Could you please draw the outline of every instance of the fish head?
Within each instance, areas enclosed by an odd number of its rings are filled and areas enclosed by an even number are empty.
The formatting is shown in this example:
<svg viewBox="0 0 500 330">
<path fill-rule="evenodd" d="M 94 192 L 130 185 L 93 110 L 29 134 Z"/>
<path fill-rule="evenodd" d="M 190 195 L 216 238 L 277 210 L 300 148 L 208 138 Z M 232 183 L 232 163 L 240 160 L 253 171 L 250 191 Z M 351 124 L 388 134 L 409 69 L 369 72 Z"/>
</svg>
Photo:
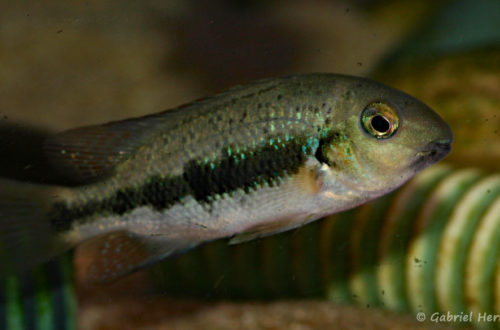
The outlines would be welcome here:
<svg viewBox="0 0 500 330">
<path fill-rule="evenodd" d="M 347 79 L 343 95 L 350 94 L 350 97 L 340 97 L 338 107 L 342 109 L 340 120 L 331 120 L 336 123 L 329 131 L 329 135 L 319 147 L 318 152 L 328 164 L 334 180 L 340 180 L 344 186 L 354 187 L 358 190 L 369 192 L 374 196 L 383 194 L 398 187 L 418 172 L 446 156 L 451 148 L 452 132 L 449 126 L 439 115 L 426 105 L 413 97 L 402 92 L 370 80 L 351 80 Z"/>
</svg>

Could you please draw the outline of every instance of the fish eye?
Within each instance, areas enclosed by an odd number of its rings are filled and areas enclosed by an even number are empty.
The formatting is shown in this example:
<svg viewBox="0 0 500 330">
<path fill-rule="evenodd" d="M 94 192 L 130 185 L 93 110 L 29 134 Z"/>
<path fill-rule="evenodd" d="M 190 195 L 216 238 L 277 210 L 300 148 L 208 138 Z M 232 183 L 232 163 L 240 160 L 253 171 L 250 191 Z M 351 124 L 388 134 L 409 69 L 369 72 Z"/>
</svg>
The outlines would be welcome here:
<svg viewBox="0 0 500 330">
<path fill-rule="evenodd" d="M 385 139 L 390 137 L 397 131 L 399 124 L 399 118 L 394 108 L 386 103 L 378 102 L 374 102 L 365 107 L 361 115 L 361 123 L 365 131 L 372 136 L 378 139 Z"/>
</svg>

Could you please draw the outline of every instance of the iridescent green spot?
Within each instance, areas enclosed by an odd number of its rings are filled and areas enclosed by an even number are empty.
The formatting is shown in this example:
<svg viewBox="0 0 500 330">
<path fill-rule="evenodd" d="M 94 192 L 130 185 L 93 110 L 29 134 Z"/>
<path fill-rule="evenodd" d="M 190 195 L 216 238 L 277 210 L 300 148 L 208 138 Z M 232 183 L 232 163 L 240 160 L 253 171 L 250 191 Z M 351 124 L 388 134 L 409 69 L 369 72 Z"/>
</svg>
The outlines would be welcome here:
<svg viewBox="0 0 500 330">
<path fill-rule="evenodd" d="M 307 139 L 307 146 L 312 149 L 316 149 L 319 145 L 319 140 L 315 138 L 310 137 L 310 138 Z"/>
</svg>

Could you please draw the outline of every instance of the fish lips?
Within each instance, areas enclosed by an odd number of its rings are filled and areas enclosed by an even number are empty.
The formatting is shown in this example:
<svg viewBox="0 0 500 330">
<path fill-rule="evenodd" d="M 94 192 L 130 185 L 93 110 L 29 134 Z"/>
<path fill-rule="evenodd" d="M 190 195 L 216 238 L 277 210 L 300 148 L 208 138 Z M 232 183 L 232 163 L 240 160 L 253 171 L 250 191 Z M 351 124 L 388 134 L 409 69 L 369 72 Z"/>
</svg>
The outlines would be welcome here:
<svg viewBox="0 0 500 330">
<path fill-rule="evenodd" d="M 451 140 L 441 140 L 439 141 L 434 141 L 425 146 L 421 151 L 417 152 L 416 157 L 411 166 L 415 170 L 420 170 L 429 166 L 435 163 L 443 158 L 450 152 L 451 148 Z"/>
</svg>

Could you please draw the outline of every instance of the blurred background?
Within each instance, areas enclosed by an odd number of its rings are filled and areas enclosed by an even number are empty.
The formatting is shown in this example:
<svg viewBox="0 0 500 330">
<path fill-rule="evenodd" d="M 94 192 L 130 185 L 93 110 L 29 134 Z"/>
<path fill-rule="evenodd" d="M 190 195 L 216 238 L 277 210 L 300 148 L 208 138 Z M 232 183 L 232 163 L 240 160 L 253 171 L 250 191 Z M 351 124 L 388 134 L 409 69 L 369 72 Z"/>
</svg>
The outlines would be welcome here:
<svg viewBox="0 0 500 330">
<path fill-rule="evenodd" d="M 499 172 L 500 158 L 500 2 L 495 0 L 329 0 L 258 0 L 82 1 L 0 1 L 0 176 L 35 182 L 60 183 L 61 179 L 47 167 L 40 150 L 41 141 L 48 134 L 70 128 L 158 112 L 254 79 L 306 72 L 331 72 L 370 77 L 412 94 L 431 106 L 451 124 L 455 137 L 452 153 L 446 160 L 451 172 L 463 168 L 476 168 L 485 177 Z M 192 282 L 166 285 L 160 278 L 168 277 L 168 269 L 180 272 L 179 266 L 160 265 L 106 286 L 91 288 L 78 284 L 78 255 L 76 251 L 76 287 L 78 326 L 83 329 L 147 328 L 152 329 L 272 329 L 355 328 L 372 329 L 443 328 L 444 324 L 422 323 L 415 320 L 416 307 L 396 308 L 380 299 L 374 304 L 327 299 L 317 291 L 298 294 L 291 288 L 285 295 L 255 294 L 248 288 L 236 294 L 222 284 L 219 275 L 212 275 L 202 290 L 192 290 Z M 492 312 L 500 313 L 500 263 L 498 259 L 497 235 L 492 238 L 494 245 L 481 255 L 489 254 L 489 283 L 485 289 Z M 181 274 L 191 274 L 194 282 L 205 277 L 202 270 L 215 264 L 225 270 L 230 262 L 221 257 L 214 260 L 201 258 L 197 267 L 183 266 Z M 304 271 L 298 267 L 283 273 L 281 280 L 287 281 Z M 500 220 L 494 217 L 491 231 L 499 232 Z M 490 209 L 499 203 L 492 197 L 486 204 Z M 258 243 L 251 243 L 249 249 L 259 249 Z M 495 180 L 491 189 L 496 193 L 498 185 Z M 341 250 L 338 257 L 350 260 Z M 235 253 L 224 246 L 224 253 Z M 231 281 L 247 281 L 237 277 Z"/>
</svg>

